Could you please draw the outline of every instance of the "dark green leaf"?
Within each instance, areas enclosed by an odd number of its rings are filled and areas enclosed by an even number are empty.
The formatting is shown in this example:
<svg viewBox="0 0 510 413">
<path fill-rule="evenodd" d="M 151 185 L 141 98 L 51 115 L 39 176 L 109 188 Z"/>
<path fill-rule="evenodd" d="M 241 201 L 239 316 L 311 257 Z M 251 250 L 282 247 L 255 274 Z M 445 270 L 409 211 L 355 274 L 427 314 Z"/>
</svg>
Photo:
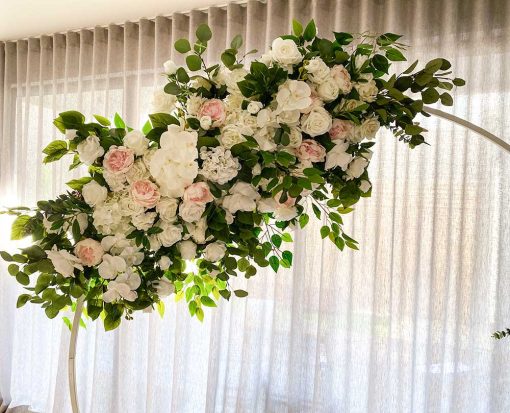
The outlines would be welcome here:
<svg viewBox="0 0 510 413">
<path fill-rule="evenodd" d="M 203 23 L 197 27 L 196 32 L 196 37 L 202 42 L 207 43 L 212 37 L 212 32 L 210 28 L 207 24 Z M 176 43 L 176 50 L 177 48 L 177 41 Z M 181 52 L 184 53 L 186 52 Z"/>
<path fill-rule="evenodd" d="M 201 60 L 199 56 L 195 55 L 188 55 L 186 58 L 186 63 L 188 67 L 191 71 L 197 71 L 201 69 Z"/>
<path fill-rule="evenodd" d="M 177 51 L 182 54 L 189 52 L 191 50 L 191 46 L 188 40 L 186 39 L 180 39 L 175 42 L 174 46 Z"/>
</svg>

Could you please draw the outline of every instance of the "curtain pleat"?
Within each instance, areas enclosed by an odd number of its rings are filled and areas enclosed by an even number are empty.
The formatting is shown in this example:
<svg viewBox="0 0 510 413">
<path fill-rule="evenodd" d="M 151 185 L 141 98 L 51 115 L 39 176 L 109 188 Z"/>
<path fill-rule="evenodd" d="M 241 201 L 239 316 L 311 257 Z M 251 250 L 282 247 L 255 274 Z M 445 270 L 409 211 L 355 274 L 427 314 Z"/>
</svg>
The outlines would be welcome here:
<svg viewBox="0 0 510 413">
<path fill-rule="evenodd" d="M 313 220 L 307 229 L 293 232 L 294 268 L 274 274 L 265 268 L 250 280 L 234 279 L 233 286 L 251 291 L 248 299 L 233 299 L 208 312 L 202 324 L 190 318 L 185 305 L 167 299 L 164 319 L 155 314 L 138 314 L 114 332 L 105 333 L 100 323 L 87 322 L 78 339 L 78 391 L 82 413 L 225 412 L 498 412 L 510 409 L 508 344 L 490 339 L 490 333 L 510 323 L 510 157 L 496 146 L 459 127 L 435 118 L 422 118 L 429 143 L 411 151 L 387 132 L 380 133 L 369 170 L 373 185 L 372 197 L 361 201 L 352 214 L 345 216 L 345 230 L 360 242 L 360 251 L 340 251 L 319 236 L 320 220 Z M 172 48 L 179 37 L 193 38 L 196 25 L 208 22 L 214 33 L 205 57 L 212 64 L 237 33 L 243 36 L 242 54 L 257 48 L 259 54 L 267 51 L 272 39 L 289 31 L 292 19 L 316 20 L 320 35 L 328 36 L 331 31 L 400 33 L 409 46 L 409 61 L 398 65 L 403 69 L 418 57 L 423 62 L 442 55 L 451 61 L 455 73 L 469 82 L 455 93 L 455 106 L 448 111 L 480 125 L 510 143 L 510 121 L 510 3 L 504 0 L 422 0 L 269 0 L 265 3 L 254 1 L 163 17 L 16 41 L 0 43 L 0 205 L 34 204 L 38 199 L 53 197 L 66 189 L 64 183 L 84 170 L 68 172 L 67 161 L 43 166 L 41 149 L 59 136 L 51 121 L 63 110 L 77 109 L 87 116 L 121 114 L 131 127 L 141 128 L 151 110 L 152 92 L 164 84 L 162 64 L 170 58 L 183 65 L 185 59 Z M 67 348 L 70 334 L 61 319 L 48 320 L 41 309 L 30 304 L 16 311 L 16 297 L 22 290 L 1 263 L 0 276 L 0 410 L 68 413 Z M 7 229 L 0 232 L 0 249 L 12 250 L 21 244 L 10 242 Z M 7 228 L 10 218 L 0 214 L 0 228 Z"/>
</svg>

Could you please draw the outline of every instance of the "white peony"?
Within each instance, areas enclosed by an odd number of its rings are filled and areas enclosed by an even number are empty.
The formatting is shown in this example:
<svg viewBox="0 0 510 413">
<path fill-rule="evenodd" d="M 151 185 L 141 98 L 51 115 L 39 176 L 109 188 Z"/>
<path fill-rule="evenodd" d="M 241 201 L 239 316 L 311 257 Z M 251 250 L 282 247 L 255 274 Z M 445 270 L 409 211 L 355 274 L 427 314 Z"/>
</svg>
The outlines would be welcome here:
<svg viewBox="0 0 510 413">
<path fill-rule="evenodd" d="M 315 57 L 310 60 L 304 65 L 305 70 L 307 71 L 309 80 L 315 83 L 319 84 L 325 81 L 328 77 L 330 73 L 330 69 L 329 68 L 320 57 Z"/>
<path fill-rule="evenodd" d="M 127 184 L 126 183 L 127 178 L 125 174 L 114 174 L 105 170 L 103 172 L 103 176 L 110 189 L 115 192 L 119 192 L 126 189 Z"/>
<path fill-rule="evenodd" d="M 198 137 L 195 131 L 190 132 L 182 130 L 178 125 L 170 125 L 167 132 L 165 132 L 161 135 L 160 142 L 161 149 L 157 150 L 151 159 L 149 169 L 156 182 L 159 186 L 161 195 L 173 198 L 182 197 L 185 187 L 192 184 L 198 173 L 198 164 L 196 160 L 198 156 L 197 146 L 197 141 Z"/>
<path fill-rule="evenodd" d="M 107 196 L 107 188 L 101 185 L 94 180 L 92 180 L 83 186 L 82 190 L 82 194 L 85 201 L 89 205 L 93 207 L 97 205 L 101 204 L 106 200 Z"/>
<path fill-rule="evenodd" d="M 279 111 L 292 110 L 304 110 L 312 104 L 311 93 L 311 88 L 306 82 L 295 80 L 288 80 L 280 86 L 276 96 L 276 99 Z"/>
<path fill-rule="evenodd" d="M 95 135 L 91 135 L 77 145 L 77 152 L 79 156 L 81 161 L 87 165 L 90 165 L 94 163 L 98 157 L 104 155 L 104 149 L 101 147 L 99 138 Z"/>
<path fill-rule="evenodd" d="M 158 238 L 162 245 L 166 247 L 170 247 L 171 246 L 182 239 L 182 231 L 183 229 L 181 225 L 174 225 L 167 222 L 161 221 L 156 225 L 161 228 L 163 231 L 158 234 Z"/>
<path fill-rule="evenodd" d="M 340 167 L 345 172 L 349 164 L 353 159 L 352 155 L 346 152 L 349 147 L 349 143 L 339 140 L 334 141 L 335 145 L 326 155 L 326 160 L 325 169 L 328 170 L 336 167 Z"/>
<path fill-rule="evenodd" d="M 242 181 L 238 181 L 229 191 L 229 195 L 225 196 L 222 204 L 223 208 L 230 212 L 231 214 L 235 214 L 238 211 L 253 211 L 256 207 L 256 201 L 260 200 L 260 195 L 252 185 Z"/>
<path fill-rule="evenodd" d="M 293 40 L 289 39 L 283 39 L 279 37 L 275 39 L 272 43 L 271 50 L 271 56 L 273 60 L 284 65 L 289 65 L 296 64 L 302 61 L 303 57 L 296 44 Z"/>
<path fill-rule="evenodd" d="M 177 99 L 175 95 L 168 94 L 162 90 L 158 90 L 153 94 L 152 105 L 152 113 L 171 113 L 175 108 L 176 102 L 177 104 Z"/>
<path fill-rule="evenodd" d="M 277 144 L 274 142 L 275 128 L 266 126 L 256 131 L 253 137 L 257 142 L 259 146 L 260 150 L 272 152 L 277 149 Z"/>
<path fill-rule="evenodd" d="M 109 254 L 105 254 L 101 262 L 98 267 L 98 271 L 100 276 L 105 279 L 113 279 L 120 273 L 126 271 L 127 268 L 125 260 L 121 257 L 117 256 L 113 256 Z"/>
<path fill-rule="evenodd" d="M 176 217 L 178 205 L 178 200 L 174 198 L 168 198 L 163 197 L 159 201 L 156 206 L 156 211 L 158 212 L 160 219 L 169 222 L 174 222 Z"/>
<path fill-rule="evenodd" d="M 197 115 L 202 105 L 206 100 L 206 99 L 201 96 L 195 95 L 190 95 L 186 103 L 186 109 L 188 114 L 193 116 Z"/>
<path fill-rule="evenodd" d="M 190 202 L 182 202 L 179 207 L 179 214 L 184 221 L 191 223 L 198 221 L 202 216 L 206 208 L 205 204 Z"/>
<path fill-rule="evenodd" d="M 94 210 L 92 215 L 93 219 L 93 224 L 96 229 L 100 234 L 105 235 L 109 235 L 115 232 L 119 228 L 122 223 L 122 217 L 123 217 L 121 208 L 119 203 L 113 202 L 108 202 L 96 206 Z"/>
<path fill-rule="evenodd" d="M 197 247 L 195 243 L 193 241 L 187 240 L 179 243 L 177 247 L 178 247 L 179 251 L 181 254 L 181 258 L 185 260 L 191 260 L 195 258 L 196 256 L 196 251 Z"/>
<path fill-rule="evenodd" d="M 224 243 L 222 242 L 217 241 L 207 245 L 204 250 L 204 259 L 211 262 L 216 262 L 223 258 L 225 254 L 227 249 Z"/>
<path fill-rule="evenodd" d="M 349 165 L 349 166 L 346 171 L 347 175 L 347 180 L 349 180 L 360 177 L 364 172 L 369 163 L 368 160 L 363 157 L 356 157 Z"/>
<path fill-rule="evenodd" d="M 163 67 L 164 65 L 164 70 L 167 75 L 172 75 L 176 73 L 179 66 L 175 64 L 176 63 L 171 60 L 168 60 L 164 62 Z"/>
<path fill-rule="evenodd" d="M 324 134 L 329 131 L 332 125 L 332 118 L 328 111 L 322 107 L 316 107 L 308 114 L 304 115 L 301 121 L 301 128 L 303 132 L 313 137 L 318 136 Z"/>
<path fill-rule="evenodd" d="M 330 102 L 336 99 L 339 95 L 339 88 L 337 82 L 331 77 L 324 80 L 317 88 L 317 94 L 322 100 L 326 102 Z"/>
<path fill-rule="evenodd" d="M 134 130 L 128 132 L 123 139 L 124 146 L 133 150 L 136 156 L 140 156 L 144 154 L 148 149 L 149 141 L 141 131 Z"/>
<path fill-rule="evenodd" d="M 139 158 L 134 162 L 132 166 L 126 174 L 127 183 L 132 184 L 137 181 L 146 180 L 150 178 L 150 173 L 143 159 Z"/>
<path fill-rule="evenodd" d="M 55 245 L 51 250 L 46 251 L 47 256 L 52 263 L 56 271 L 66 278 L 70 277 L 74 277 L 74 270 L 75 268 L 83 272 L 83 267 L 79 258 L 65 250 L 58 250 Z"/>
<path fill-rule="evenodd" d="M 103 302 L 109 303 L 123 299 L 131 302 L 137 299 L 136 289 L 141 285 L 141 279 L 138 274 L 129 268 L 128 268 L 126 272 L 119 275 L 115 280 L 108 282 L 107 291 L 103 295 Z"/>
</svg>

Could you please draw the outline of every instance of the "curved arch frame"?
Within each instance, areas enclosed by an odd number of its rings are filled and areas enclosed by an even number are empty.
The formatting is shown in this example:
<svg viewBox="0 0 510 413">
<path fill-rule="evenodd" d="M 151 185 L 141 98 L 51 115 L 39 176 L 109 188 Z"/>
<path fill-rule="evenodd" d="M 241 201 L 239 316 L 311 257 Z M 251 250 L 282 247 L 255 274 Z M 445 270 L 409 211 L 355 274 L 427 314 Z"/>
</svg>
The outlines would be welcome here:
<svg viewBox="0 0 510 413">
<path fill-rule="evenodd" d="M 83 311 L 84 297 L 82 296 L 76 301 L 76 308 L 73 320 L 69 347 L 68 360 L 68 370 L 69 386 L 71 405 L 73 413 L 79 413 L 79 407 L 77 394 L 76 377 L 76 367 L 75 363 L 77 339 L 81 317 Z M 509 153 L 510 153 L 510 144 L 486 130 L 470 122 L 456 116 L 440 110 L 432 108 L 426 108 L 424 111 L 430 114 L 447 120 L 471 130 L 490 141 Z"/>
</svg>

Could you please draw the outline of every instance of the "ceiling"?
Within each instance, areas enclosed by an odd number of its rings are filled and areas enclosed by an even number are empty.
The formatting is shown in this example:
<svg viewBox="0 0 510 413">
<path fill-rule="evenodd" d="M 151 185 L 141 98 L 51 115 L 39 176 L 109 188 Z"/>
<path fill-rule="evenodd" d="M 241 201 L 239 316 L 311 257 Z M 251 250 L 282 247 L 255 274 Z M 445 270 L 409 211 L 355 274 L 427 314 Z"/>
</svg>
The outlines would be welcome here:
<svg viewBox="0 0 510 413">
<path fill-rule="evenodd" d="M 136 21 L 143 17 L 152 18 L 158 15 L 169 15 L 175 12 L 226 4 L 229 0 L 91 0 L 0 0 L 0 41 L 21 39 L 29 37 L 83 28 L 88 28 L 98 25 L 106 25 L 110 23 L 121 23 L 129 20 Z"/>
</svg>

